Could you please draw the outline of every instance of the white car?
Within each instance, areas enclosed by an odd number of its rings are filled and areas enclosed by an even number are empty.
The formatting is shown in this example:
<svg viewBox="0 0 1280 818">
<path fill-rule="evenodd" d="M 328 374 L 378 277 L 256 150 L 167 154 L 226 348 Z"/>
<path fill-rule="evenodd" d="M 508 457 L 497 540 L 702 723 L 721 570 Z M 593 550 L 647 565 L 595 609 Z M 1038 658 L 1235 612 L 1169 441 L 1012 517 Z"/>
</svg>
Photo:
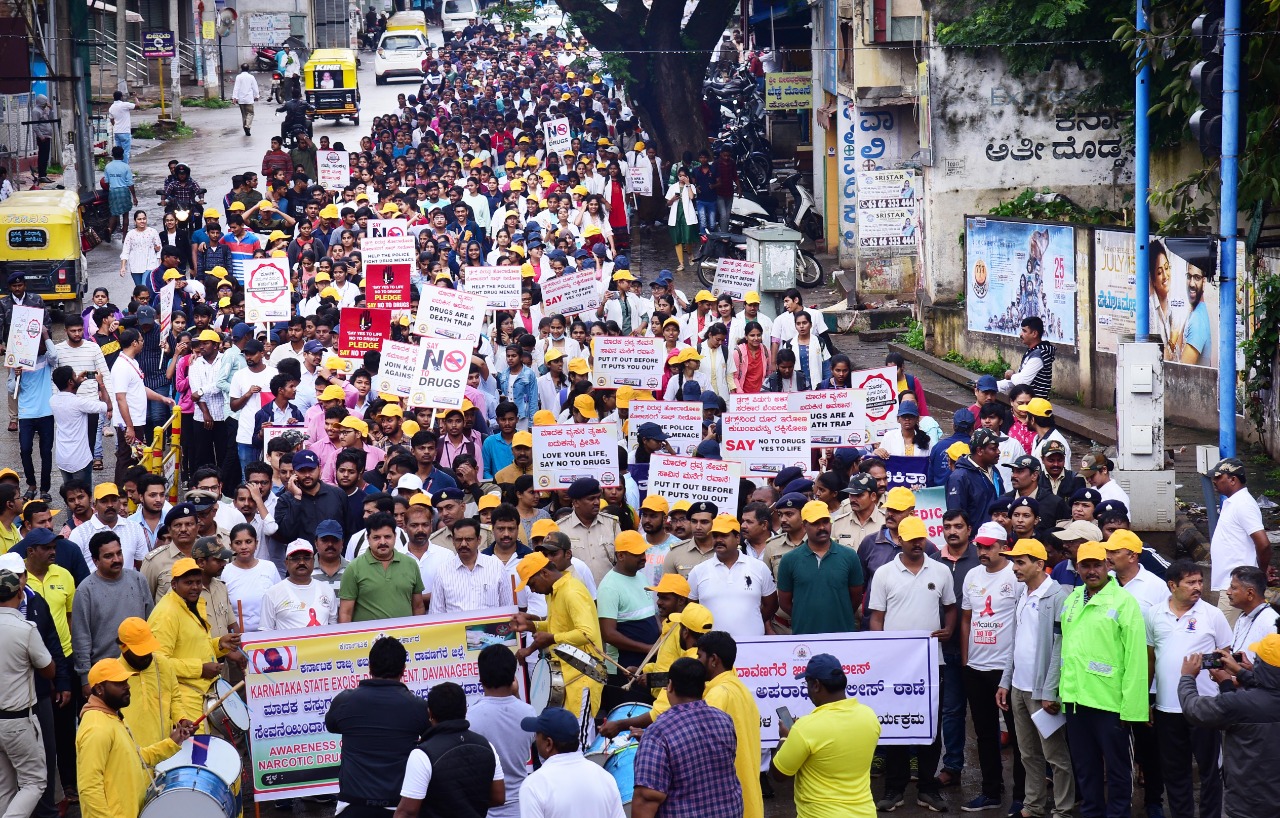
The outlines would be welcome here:
<svg viewBox="0 0 1280 818">
<path fill-rule="evenodd" d="M 444 39 L 447 43 L 453 36 L 461 33 L 469 23 L 472 18 L 478 17 L 478 13 L 476 0 L 445 0 L 442 15 L 442 31 Z"/>
<path fill-rule="evenodd" d="M 423 76 L 422 67 L 423 60 L 430 46 L 417 31 L 396 30 L 384 33 L 379 41 L 374 58 L 375 81 L 377 85 L 384 85 L 391 77 L 410 77 L 419 78 Z"/>
</svg>

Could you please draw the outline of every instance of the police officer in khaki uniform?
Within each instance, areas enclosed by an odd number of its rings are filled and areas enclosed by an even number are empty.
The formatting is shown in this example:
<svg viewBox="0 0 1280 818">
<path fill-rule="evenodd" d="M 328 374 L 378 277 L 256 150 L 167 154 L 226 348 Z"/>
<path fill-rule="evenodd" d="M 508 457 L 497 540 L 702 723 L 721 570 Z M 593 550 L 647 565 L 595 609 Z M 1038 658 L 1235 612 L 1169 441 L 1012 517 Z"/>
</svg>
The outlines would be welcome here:
<svg viewBox="0 0 1280 818">
<path fill-rule="evenodd" d="M 715 554 L 711 530 L 713 522 L 718 513 L 718 505 L 709 501 L 698 501 L 690 504 L 688 515 L 690 521 L 691 537 L 671 547 L 664 561 L 663 574 L 675 573 L 687 578 L 690 571 L 698 565 L 714 558 Z"/>
<path fill-rule="evenodd" d="M 841 512 L 832 515 L 832 538 L 834 542 L 856 550 L 865 537 L 876 533 L 884 526 L 885 516 L 884 512 L 879 506 L 879 494 L 876 481 L 867 474 L 854 473 L 843 493 L 848 495 L 848 513 Z"/>
<path fill-rule="evenodd" d="M 779 531 L 766 542 L 763 559 L 776 579 L 779 564 L 785 555 L 803 543 L 806 537 L 806 532 L 800 511 L 809 500 L 805 495 L 795 492 L 791 492 L 781 496 L 774 506 L 774 513 Z M 773 617 L 772 632 L 776 634 L 791 634 L 789 613 L 779 608 Z"/>
<path fill-rule="evenodd" d="M 429 540 L 432 545 L 443 547 L 451 552 L 455 551 L 451 529 L 452 524 L 465 516 L 466 495 L 460 488 L 450 487 L 436 492 L 432 497 L 431 506 L 438 514 L 437 523 L 440 527 L 430 535 Z M 491 529 L 487 526 L 481 526 L 479 551 L 483 551 L 493 544 Z"/>
<path fill-rule="evenodd" d="M 579 478 L 570 485 L 566 493 L 572 504 L 572 511 L 559 522 L 560 531 L 569 537 L 575 556 L 587 564 L 590 569 L 597 586 L 616 562 L 614 542 L 621 530 L 617 517 L 599 510 L 602 491 L 599 481 L 594 478 Z"/>
<path fill-rule="evenodd" d="M 157 602 L 169 592 L 171 583 L 171 569 L 178 560 L 191 556 L 192 549 L 197 538 L 198 521 L 195 506 L 188 502 L 182 502 L 172 507 L 163 520 L 169 533 L 170 543 L 163 547 L 153 550 L 144 558 L 140 571 L 148 583 Z"/>
<path fill-rule="evenodd" d="M 200 595 L 206 606 L 206 612 L 212 637 L 220 637 L 229 633 L 238 632 L 236 612 L 229 598 L 229 591 L 225 582 L 220 578 L 227 563 L 233 556 L 233 552 L 221 544 L 216 536 L 205 536 L 197 539 L 190 554 L 202 570 L 204 585 Z"/>
<path fill-rule="evenodd" d="M 47 785 L 46 753 L 35 711 L 36 695 L 32 670 L 46 679 L 53 680 L 55 673 L 55 664 L 34 623 L 27 621 L 20 610 L 23 594 L 21 576 L 9 570 L 0 570 L 0 757 L 0 804 L 6 807 L 5 815 L 28 816 L 35 808 Z"/>
</svg>

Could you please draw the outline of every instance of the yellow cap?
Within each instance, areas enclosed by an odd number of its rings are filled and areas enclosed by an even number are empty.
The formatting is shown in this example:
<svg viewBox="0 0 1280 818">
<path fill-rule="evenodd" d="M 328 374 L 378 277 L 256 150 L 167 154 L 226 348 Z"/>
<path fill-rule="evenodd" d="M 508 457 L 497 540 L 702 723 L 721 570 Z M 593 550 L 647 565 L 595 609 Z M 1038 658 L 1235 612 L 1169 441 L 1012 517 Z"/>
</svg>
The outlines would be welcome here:
<svg viewBox="0 0 1280 818">
<path fill-rule="evenodd" d="M 1028 413 L 1040 417 L 1051 417 L 1053 414 L 1053 408 L 1050 402 L 1042 398 L 1034 398 L 1028 402 L 1025 408 Z"/>
<path fill-rule="evenodd" d="M 161 645 L 152 632 L 147 622 L 139 617 L 130 617 L 123 619 L 118 627 L 118 640 L 124 644 L 131 652 L 138 656 L 145 656 L 161 650 Z"/>
<path fill-rule="evenodd" d="M 113 483 L 100 483 L 94 489 L 93 496 L 95 500 L 101 500 L 110 497 L 116 497 L 120 496 L 120 492 L 117 486 Z"/>
<path fill-rule="evenodd" d="M 624 409 L 629 408 L 631 402 L 635 396 L 635 392 L 634 388 L 628 385 L 619 386 L 615 393 L 615 404 L 617 408 Z"/>
<path fill-rule="evenodd" d="M 480 510 L 495 508 L 500 504 L 500 500 L 498 496 L 493 494 L 485 494 L 477 501 L 477 509 Z"/>
<path fill-rule="evenodd" d="M 658 593 L 670 593 L 687 598 L 691 595 L 691 590 L 687 580 L 678 573 L 664 573 L 661 577 L 660 581 L 654 586 L 646 586 L 646 589 Z"/>
<path fill-rule="evenodd" d="M 628 269 L 621 269 L 613 272 L 612 279 L 615 281 L 636 281 L 637 279 Z"/>
<path fill-rule="evenodd" d="M 356 194 L 355 201 L 359 202 L 360 200 L 369 201 L 370 197 L 367 193 L 363 191 L 360 191 Z"/>
<path fill-rule="evenodd" d="M 710 291 L 704 289 L 698 291 L 695 296 L 695 302 L 715 302 L 716 299 Z"/>
<path fill-rule="evenodd" d="M 1106 548 L 1104 544 L 1094 541 L 1087 541 L 1079 545 L 1077 549 L 1075 562 L 1077 566 L 1082 562 L 1086 560 L 1091 560 L 1106 561 Z"/>
<path fill-rule="evenodd" d="M 961 441 L 957 441 L 949 446 L 945 451 L 946 455 L 953 460 L 958 460 L 960 457 L 971 454 L 971 450 L 968 444 Z"/>
<path fill-rule="evenodd" d="M 379 211 L 382 214 L 396 213 L 400 210 L 394 202 L 388 201 L 383 204 Z"/>
<path fill-rule="evenodd" d="M 743 299 L 744 303 L 753 304 L 760 304 L 761 299 L 758 293 L 754 291 L 749 291 L 744 294 Z"/>
<path fill-rule="evenodd" d="M 473 158 L 469 164 L 469 168 L 479 168 L 484 164 L 482 159 L 478 158 Z"/>
<path fill-rule="evenodd" d="M 513 448 L 517 446 L 529 447 L 532 448 L 533 444 L 532 434 L 527 431 L 517 431 L 513 436 L 512 442 L 511 444 Z"/>
<path fill-rule="evenodd" d="M 669 364 L 677 364 L 695 360 L 701 361 L 701 357 L 696 348 L 691 346 L 687 346 L 680 349 L 676 356 L 668 361 Z"/>
<path fill-rule="evenodd" d="M 592 225 L 584 229 L 582 233 L 582 237 L 585 238 L 595 235 L 603 235 L 601 230 L 598 226 Z"/>
<path fill-rule="evenodd" d="M 581 185 L 577 185 L 570 189 L 573 194 L 584 196 L 588 195 L 589 191 L 585 186 Z"/>
<path fill-rule="evenodd" d="M 592 88 L 587 88 L 582 91 L 583 96 L 592 96 L 594 92 Z"/>
<path fill-rule="evenodd" d="M 313 278 L 313 281 L 318 282 L 328 282 L 332 281 L 332 277 L 329 272 L 322 270 L 317 272 Z"/>
<path fill-rule="evenodd" d="M 586 359 L 582 358 L 572 358 L 569 363 L 568 368 L 571 373 L 582 375 L 588 374 L 590 370 Z"/>
<path fill-rule="evenodd" d="M 1254 653 L 1258 659 L 1273 667 L 1280 667 L 1280 634 L 1272 633 L 1249 645 L 1248 649 Z"/>
<path fill-rule="evenodd" d="M 403 400 L 398 395 L 386 392 L 377 392 L 377 398 L 385 402 L 398 405 L 400 400 Z"/>
<path fill-rule="evenodd" d="M 899 522 L 898 531 L 899 538 L 904 541 L 913 540 L 927 537 L 927 528 L 924 522 L 918 517 L 914 515 L 909 515 Z"/>
<path fill-rule="evenodd" d="M 544 537 L 551 533 L 560 531 L 558 526 L 552 519 L 544 518 L 535 521 L 531 527 L 530 538 L 535 539 Z"/>
<path fill-rule="evenodd" d="M 360 433 L 362 437 L 368 435 L 368 426 L 365 421 L 352 415 L 349 415 L 341 421 L 340 426 L 344 428 L 353 429 Z"/>
<path fill-rule="evenodd" d="M 636 142 L 634 147 L 634 151 L 640 151 L 645 150 L 645 143 L 641 142 Z"/>
<path fill-rule="evenodd" d="M 640 509 L 644 510 L 656 512 L 664 514 L 668 513 L 670 506 L 666 498 L 660 495 L 650 493 L 641 504 Z"/>
<path fill-rule="evenodd" d="M 217 331 L 210 329 L 205 329 L 197 336 L 197 340 L 201 342 L 210 342 L 221 343 L 222 337 Z"/>
<path fill-rule="evenodd" d="M 396 403 L 387 403 L 379 409 L 377 417 L 404 417 L 403 409 Z"/>
<path fill-rule="evenodd" d="M 323 366 L 328 369 L 343 372 L 348 371 L 349 363 L 343 359 L 335 355 L 329 355 L 324 361 Z"/>
<path fill-rule="evenodd" d="M 735 533 L 740 531 L 740 524 L 733 516 L 725 513 L 721 513 L 713 520 L 712 529 L 712 533 Z"/>
<path fill-rule="evenodd" d="M 319 295 L 323 298 L 332 298 L 336 300 L 340 298 L 339 292 L 333 287 L 329 286 L 322 289 Z"/>
<path fill-rule="evenodd" d="M 1011 556 L 1026 555 L 1043 561 L 1047 559 L 1047 553 L 1045 547 L 1037 539 L 1029 538 L 1023 538 L 1016 541 L 1012 548 L 1003 553 L 1007 556 Z"/>
<path fill-rule="evenodd" d="M 534 552 L 523 557 L 517 565 L 517 573 L 521 579 L 516 588 L 517 592 L 526 588 L 531 577 L 547 567 L 551 563 L 545 554 Z"/>
<path fill-rule="evenodd" d="M 218 308 L 227 308 L 231 306 L 231 301 L 230 297 L 224 296 L 218 300 Z"/>
<path fill-rule="evenodd" d="M 340 400 L 345 401 L 346 395 L 345 391 L 340 385 L 330 384 L 324 388 L 317 398 L 319 401 L 336 400 Z"/>
<path fill-rule="evenodd" d="M 163 275 L 163 281 L 173 281 L 182 278 L 182 273 L 176 269 L 168 269 Z"/>
<path fill-rule="evenodd" d="M 221 265 L 216 265 L 209 270 L 209 274 L 219 279 L 226 278 L 229 274 L 227 270 Z"/>
<path fill-rule="evenodd" d="M 405 420 L 402 425 L 402 433 L 404 437 L 410 438 L 422 429 L 416 420 L 409 420 Z"/>
<path fill-rule="evenodd" d="M 549 363 L 549 362 L 560 359 L 565 357 L 565 353 L 561 350 L 554 347 L 549 347 L 544 355 L 544 361 Z"/>
<path fill-rule="evenodd" d="M 123 665 L 119 658 L 111 658 L 109 659 L 102 659 L 93 665 L 88 674 L 88 684 L 92 687 L 105 682 L 126 682 L 135 674 Z"/>
<path fill-rule="evenodd" d="M 1120 529 L 1113 532 L 1109 539 L 1106 540 L 1105 545 L 1108 550 L 1115 550 L 1126 549 L 1136 554 L 1140 554 L 1144 549 L 1143 542 L 1133 531 L 1125 529 Z"/>
<path fill-rule="evenodd" d="M 673 316 L 670 316 L 664 320 L 662 324 L 664 328 L 669 325 L 675 325 L 678 329 L 681 325 L 679 320 Z"/>
<path fill-rule="evenodd" d="M 532 278 L 535 276 L 535 272 L 531 263 L 526 262 L 521 265 L 520 269 L 522 278 Z"/>
<path fill-rule="evenodd" d="M 525 165 L 529 167 L 537 167 L 539 163 L 538 157 L 530 157 L 525 161 Z"/>
<path fill-rule="evenodd" d="M 801 510 L 801 516 L 804 522 L 809 523 L 816 523 L 822 520 L 829 520 L 831 515 L 826 503 L 816 500 L 812 500 L 805 503 Z"/>
<path fill-rule="evenodd" d="M 419 492 L 410 497 L 408 502 L 410 506 L 425 506 L 429 508 L 433 506 L 429 495 Z"/>
<path fill-rule="evenodd" d="M 561 101 L 569 101 L 571 98 L 571 94 L 567 93 L 562 93 L 560 97 Z"/>
<path fill-rule="evenodd" d="M 595 406 L 595 402 L 589 394 L 580 394 L 573 400 L 573 408 L 579 412 L 588 419 L 597 419 L 599 416 Z"/>
<path fill-rule="evenodd" d="M 209 207 L 205 208 L 202 215 L 204 219 L 220 219 L 220 212 L 215 208 Z"/>
<path fill-rule="evenodd" d="M 245 203 L 236 201 L 238 202 L 232 202 L 228 209 L 228 212 L 242 212 L 246 210 Z"/>
<path fill-rule="evenodd" d="M 189 557 L 178 559 L 171 568 L 171 578 L 176 579 L 189 573 L 201 570 L 197 562 L 193 559 Z"/>
<path fill-rule="evenodd" d="M 282 231 L 278 230 L 274 230 L 269 234 L 268 241 L 273 242 L 280 239 L 285 239 L 289 237 Z"/>
<path fill-rule="evenodd" d="M 555 425 L 557 421 L 556 415 L 549 410 L 544 409 L 536 411 L 532 420 L 534 426 Z"/>
<path fill-rule="evenodd" d="M 645 554 L 649 547 L 643 535 L 637 531 L 631 530 L 627 530 L 619 533 L 615 539 L 615 550 L 619 552 L 641 555 Z"/>
<path fill-rule="evenodd" d="M 691 507 L 691 502 L 683 499 L 677 501 L 671 505 L 669 513 L 673 514 L 682 512 L 687 514 Z"/>
<path fill-rule="evenodd" d="M 708 633 L 714 628 L 714 618 L 710 610 L 697 603 L 690 603 L 680 612 L 671 614 L 668 618 L 670 622 L 682 625 L 690 631 L 698 633 Z"/>
<path fill-rule="evenodd" d="M 340 213 L 338 208 L 334 204 L 330 204 L 322 208 L 318 214 L 321 218 L 330 219 L 335 219 L 340 218 Z"/>
<path fill-rule="evenodd" d="M 914 494 L 910 489 L 900 486 L 890 489 L 887 494 L 885 503 L 886 509 L 894 511 L 903 511 L 914 508 L 916 504 L 916 499 Z"/>
</svg>

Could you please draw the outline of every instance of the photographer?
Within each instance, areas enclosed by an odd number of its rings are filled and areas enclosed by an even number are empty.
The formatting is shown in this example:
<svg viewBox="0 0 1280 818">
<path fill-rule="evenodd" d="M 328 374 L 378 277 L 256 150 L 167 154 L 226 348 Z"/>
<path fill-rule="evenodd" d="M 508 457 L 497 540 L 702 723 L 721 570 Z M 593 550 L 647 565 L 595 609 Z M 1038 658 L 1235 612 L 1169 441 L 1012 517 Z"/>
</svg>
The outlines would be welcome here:
<svg viewBox="0 0 1280 818">
<path fill-rule="evenodd" d="M 1274 775 L 1274 760 L 1280 756 L 1280 635 L 1274 633 L 1247 647 L 1257 656 L 1252 673 L 1252 685 L 1214 697 L 1202 695 L 1197 683 L 1205 658 L 1200 654 L 1192 654 L 1183 661 L 1178 689 L 1179 704 L 1192 727 L 1223 731 L 1222 756 L 1226 790 L 1223 802 L 1223 815 L 1227 818 L 1249 818 L 1275 814 L 1275 805 L 1280 802 L 1280 781 Z M 1236 664 L 1222 650 L 1223 665 Z"/>
<path fill-rule="evenodd" d="M 1252 660 L 1248 646 L 1277 631 L 1277 620 L 1280 616 L 1265 600 L 1266 574 L 1262 569 L 1252 566 L 1238 566 L 1231 571 L 1229 586 L 1224 592 L 1232 608 L 1239 612 L 1233 630 L 1232 653 L 1245 653 Z"/>
</svg>

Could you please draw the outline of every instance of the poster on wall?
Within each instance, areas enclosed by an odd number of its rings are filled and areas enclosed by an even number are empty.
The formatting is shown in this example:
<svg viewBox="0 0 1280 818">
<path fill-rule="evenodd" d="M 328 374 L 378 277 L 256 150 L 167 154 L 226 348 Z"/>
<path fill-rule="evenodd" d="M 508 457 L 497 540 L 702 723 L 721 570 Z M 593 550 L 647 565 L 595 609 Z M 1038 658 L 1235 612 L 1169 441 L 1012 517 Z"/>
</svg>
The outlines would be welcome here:
<svg viewBox="0 0 1280 818">
<path fill-rule="evenodd" d="M 858 172 L 858 225 L 859 247 L 863 249 L 898 247 L 914 247 L 921 238 L 922 222 L 920 202 L 921 180 L 914 170 L 899 169 L 863 172 Z"/>
<path fill-rule="evenodd" d="M 1148 298 L 1150 333 L 1159 337 L 1164 345 L 1164 358 L 1167 362 L 1212 367 L 1218 365 L 1219 295 L 1217 280 L 1206 275 L 1206 268 L 1212 266 L 1207 259 L 1217 253 L 1204 237 L 1152 237 L 1150 245 L 1150 285 L 1147 294 L 1135 294 L 1136 258 L 1133 232 L 1098 230 L 1094 232 L 1095 324 L 1096 351 L 1115 353 L 1121 336 L 1135 334 L 1137 297 Z M 1245 278 L 1246 256 L 1242 241 L 1237 246 L 1237 279 Z M 1244 339 L 1243 324 L 1237 321 L 1237 342 Z"/>
<path fill-rule="evenodd" d="M 1076 344 L 1076 271 L 1074 245 L 1074 228 L 1062 225 L 1003 221 L 980 217 L 967 217 L 965 233 L 967 329 L 972 332 L 983 332 L 1017 338 L 1022 319 L 1039 316 L 1045 324 L 1044 341 L 1068 345 Z"/>
</svg>

